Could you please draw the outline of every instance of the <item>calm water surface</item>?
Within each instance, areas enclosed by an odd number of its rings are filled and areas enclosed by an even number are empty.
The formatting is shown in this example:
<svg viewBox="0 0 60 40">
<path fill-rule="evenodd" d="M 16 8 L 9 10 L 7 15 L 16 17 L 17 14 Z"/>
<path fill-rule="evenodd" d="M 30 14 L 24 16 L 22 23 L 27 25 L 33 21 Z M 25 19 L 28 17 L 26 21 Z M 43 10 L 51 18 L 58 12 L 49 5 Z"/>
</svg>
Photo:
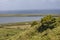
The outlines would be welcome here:
<svg viewBox="0 0 60 40">
<path fill-rule="evenodd" d="M 43 17 L 0 17 L 0 23 L 9 23 L 20 22 L 31 21 L 39 20 Z"/>
</svg>

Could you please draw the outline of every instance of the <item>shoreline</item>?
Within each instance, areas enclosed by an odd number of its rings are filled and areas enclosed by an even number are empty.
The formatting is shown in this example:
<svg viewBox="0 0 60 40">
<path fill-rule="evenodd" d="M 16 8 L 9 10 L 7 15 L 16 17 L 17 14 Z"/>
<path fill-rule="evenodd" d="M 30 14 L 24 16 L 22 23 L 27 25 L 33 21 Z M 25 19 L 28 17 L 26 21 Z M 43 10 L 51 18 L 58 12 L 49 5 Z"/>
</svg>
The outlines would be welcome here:
<svg viewBox="0 0 60 40">
<path fill-rule="evenodd" d="M 60 14 L 0 14 L 0 17 L 38 17 L 42 16 L 51 15 L 54 17 L 58 17 L 59 16 L 60 18 Z"/>
<path fill-rule="evenodd" d="M 21 22 L 9 23 L 0 24 L 0 26 L 14 26 L 25 25 L 31 25 L 33 21 L 27 21 L 25 22 Z M 36 21 L 39 22 L 39 20 Z"/>
</svg>

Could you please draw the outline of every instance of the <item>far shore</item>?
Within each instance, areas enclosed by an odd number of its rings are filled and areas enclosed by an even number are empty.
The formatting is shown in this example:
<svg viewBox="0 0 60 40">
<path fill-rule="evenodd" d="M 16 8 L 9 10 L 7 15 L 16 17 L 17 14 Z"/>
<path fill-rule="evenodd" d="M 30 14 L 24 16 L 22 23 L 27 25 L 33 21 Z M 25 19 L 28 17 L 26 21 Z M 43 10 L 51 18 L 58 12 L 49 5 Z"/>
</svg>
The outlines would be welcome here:
<svg viewBox="0 0 60 40">
<path fill-rule="evenodd" d="M 41 17 L 40 16 L 52 15 L 54 17 L 58 17 L 59 16 L 60 18 L 60 14 L 0 14 L 0 17 L 39 17 L 37 16 Z"/>
</svg>

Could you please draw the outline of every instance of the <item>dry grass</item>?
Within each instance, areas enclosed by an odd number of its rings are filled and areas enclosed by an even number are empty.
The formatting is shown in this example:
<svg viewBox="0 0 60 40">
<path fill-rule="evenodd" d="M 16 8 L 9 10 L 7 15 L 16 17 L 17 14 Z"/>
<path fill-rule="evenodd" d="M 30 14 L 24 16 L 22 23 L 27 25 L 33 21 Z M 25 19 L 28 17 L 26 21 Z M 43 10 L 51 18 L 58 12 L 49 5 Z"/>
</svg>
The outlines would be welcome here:
<svg viewBox="0 0 60 40">
<path fill-rule="evenodd" d="M 16 28 L 21 29 L 28 29 L 32 26 L 30 25 L 20 25 L 16 26 L 7 26 L 4 28 L 13 28 L 18 29 Z"/>
</svg>

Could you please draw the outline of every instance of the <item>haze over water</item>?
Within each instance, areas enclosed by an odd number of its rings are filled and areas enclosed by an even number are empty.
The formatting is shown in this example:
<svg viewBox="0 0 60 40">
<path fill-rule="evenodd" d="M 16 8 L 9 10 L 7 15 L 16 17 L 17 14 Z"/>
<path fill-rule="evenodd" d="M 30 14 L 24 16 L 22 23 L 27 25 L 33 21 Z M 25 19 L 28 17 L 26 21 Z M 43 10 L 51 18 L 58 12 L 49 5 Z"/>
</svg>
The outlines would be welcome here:
<svg viewBox="0 0 60 40">
<path fill-rule="evenodd" d="M 39 20 L 43 17 L 0 17 L 0 23 L 10 23 L 21 22 L 30 21 L 34 21 Z"/>
<path fill-rule="evenodd" d="M 0 0 L 0 14 L 33 14 L 31 13 L 36 14 L 38 13 L 39 15 L 40 13 L 43 14 L 49 13 L 52 14 L 52 13 L 55 14 L 60 14 L 60 0 Z M 4 23 L 13 22 L 18 22 L 29 21 L 38 20 L 42 17 L 0 17 L 0 23 Z"/>
</svg>

